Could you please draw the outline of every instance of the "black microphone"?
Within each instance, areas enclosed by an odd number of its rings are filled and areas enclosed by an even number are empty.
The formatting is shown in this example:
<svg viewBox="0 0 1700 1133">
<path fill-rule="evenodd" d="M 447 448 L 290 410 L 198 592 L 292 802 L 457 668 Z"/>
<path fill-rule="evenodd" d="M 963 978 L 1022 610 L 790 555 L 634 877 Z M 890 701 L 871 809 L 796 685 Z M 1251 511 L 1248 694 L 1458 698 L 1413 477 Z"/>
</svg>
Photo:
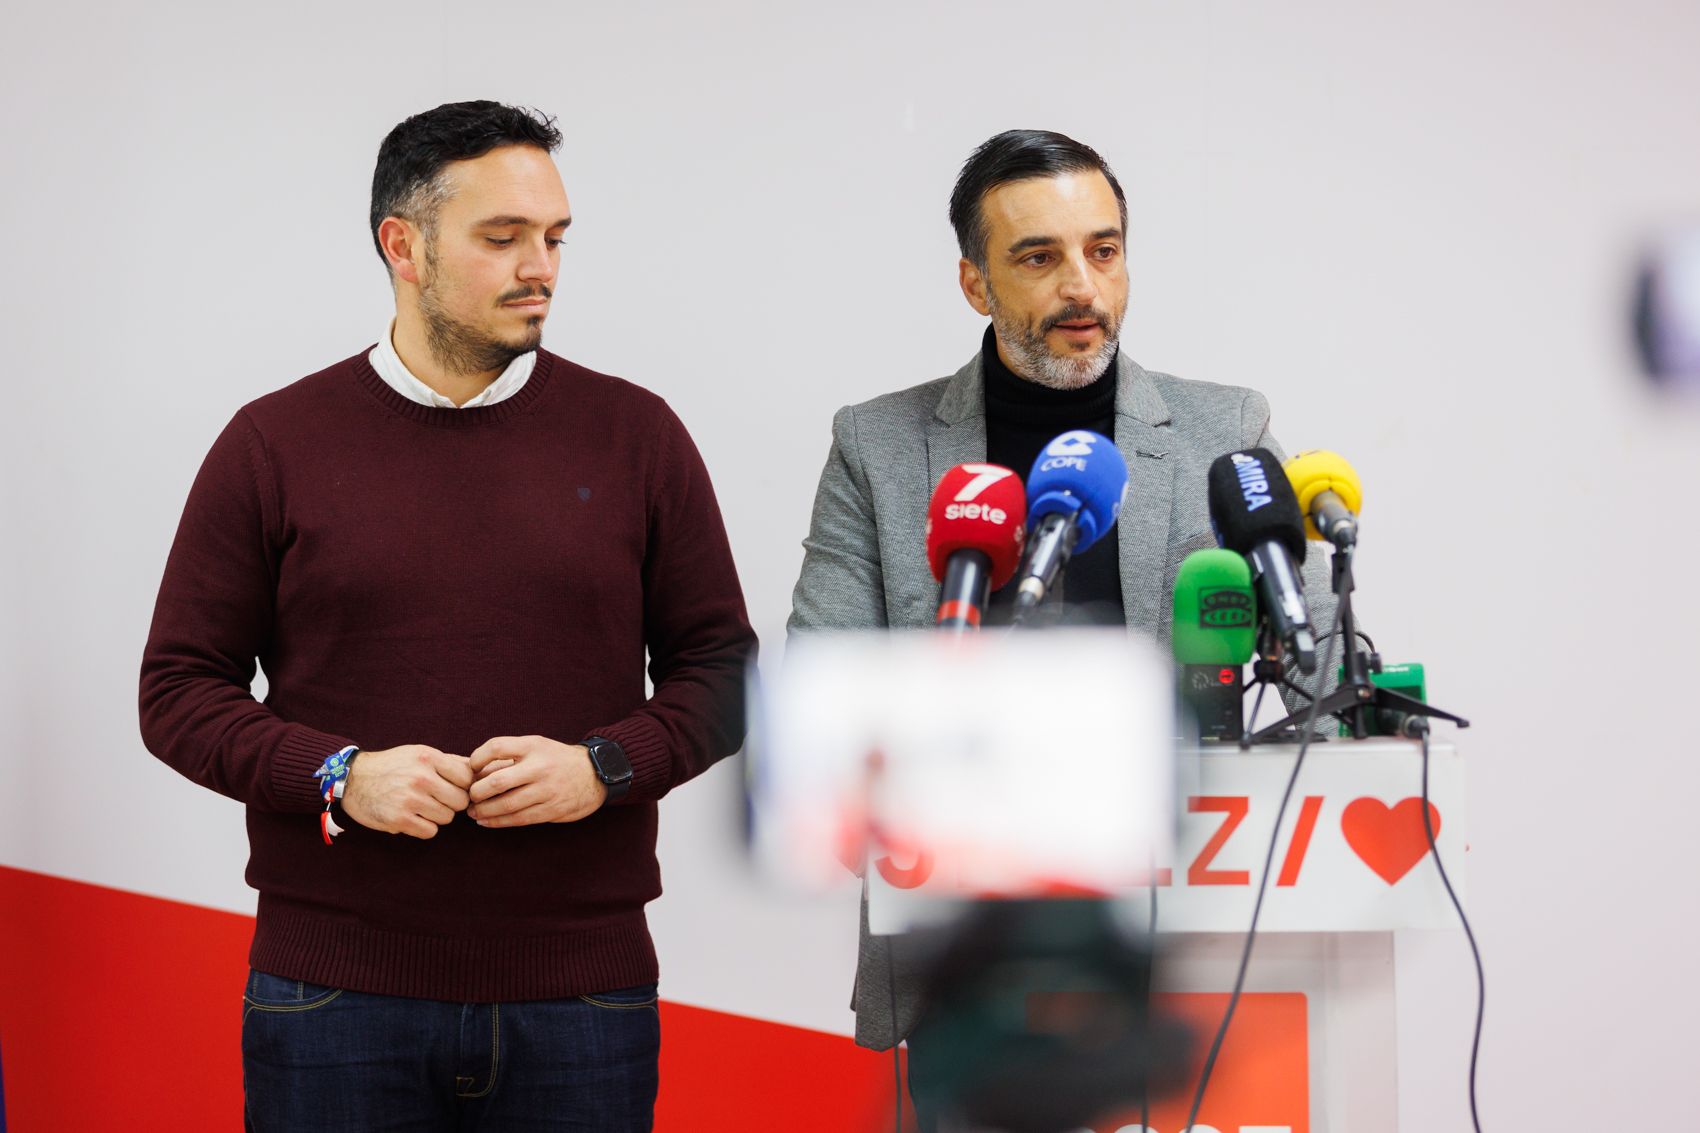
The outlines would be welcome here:
<svg viewBox="0 0 1700 1133">
<path fill-rule="evenodd" d="M 1246 557 L 1251 563 L 1263 610 L 1272 629 L 1305 675 L 1316 670 L 1316 645 L 1298 569 L 1306 554 L 1306 535 L 1303 518 L 1290 482 L 1272 453 L 1262 447 L 1226 454 L 1212 463 L 1208 478 L 1208 501 L 1211 520 L 1221 545 Z"/>
</svg>

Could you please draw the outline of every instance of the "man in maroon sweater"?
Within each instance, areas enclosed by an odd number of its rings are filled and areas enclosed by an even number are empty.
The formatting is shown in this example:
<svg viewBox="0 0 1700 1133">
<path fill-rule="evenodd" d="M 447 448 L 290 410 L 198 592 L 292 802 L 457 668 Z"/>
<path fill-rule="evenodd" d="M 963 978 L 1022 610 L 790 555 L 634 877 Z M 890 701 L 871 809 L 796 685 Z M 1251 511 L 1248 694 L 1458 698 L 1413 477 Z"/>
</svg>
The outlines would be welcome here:
<svg viewBox="0 0 1700 1133">
<path fill-rule="evenodd" d="M 743 673 L 756 648 L 711 483 L 688 433 L 659 396 L 538 349 L 571 210 L 551 157 L 561 135 L 535 113 L 483 102 L 444 105 L 399 124 L 382 143 L 373 184 L 371 229 L 396 291 L 396 317 L 376 346 L 243 407 L 215 442 L 192 488 L 165 572 L 141 671 L 140 716 L 147 747 L 184 776 L 245 803 L 251 851 L 246 880 L 260 892 L 242 1029 L 247 1116 L 250 1129 L 649 1128 L 657 1082 L 656 958 L 643 907 L 661 892 L 655 849 L 657 799 L 741 744 Z M 270 684 L 263 704 L 249 694 L 258 661 Z"/>
</svg>

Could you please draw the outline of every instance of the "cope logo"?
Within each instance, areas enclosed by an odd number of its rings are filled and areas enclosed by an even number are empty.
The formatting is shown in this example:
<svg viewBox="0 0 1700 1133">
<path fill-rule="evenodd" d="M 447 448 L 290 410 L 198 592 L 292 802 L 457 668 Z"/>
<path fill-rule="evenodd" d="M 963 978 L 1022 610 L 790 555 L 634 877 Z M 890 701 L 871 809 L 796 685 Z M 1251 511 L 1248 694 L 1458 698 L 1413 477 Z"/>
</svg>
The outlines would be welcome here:
<svg viewBox="0 0 1700 1133">
<path fill-rule="evenodd" d="M 1228 588 L 1201 591 L 1199 623 L 1202 629 L 1229 629 L 1246 628 L 1253 625 L 1254 617 L 1253 599 L 1245 591 Z"/>
<path fill-rule="evenodd" d="M 1095 435 L 1089 431 L 1073 430 L 1056 437 L 1044 450 L 1045 459 L 1038 467 L 1038 472 L 1069 468 L 1084 472 L 1087 466 L 1086 459 L 1092 455 Z"/>
</svg>

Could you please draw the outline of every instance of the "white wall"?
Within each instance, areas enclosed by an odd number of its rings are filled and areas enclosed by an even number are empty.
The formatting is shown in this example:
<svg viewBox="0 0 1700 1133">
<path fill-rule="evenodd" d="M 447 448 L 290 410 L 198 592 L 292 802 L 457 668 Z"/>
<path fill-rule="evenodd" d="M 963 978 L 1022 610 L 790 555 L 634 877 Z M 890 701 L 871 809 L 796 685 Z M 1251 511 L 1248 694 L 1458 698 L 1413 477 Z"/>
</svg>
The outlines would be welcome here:
<svg viewBox="0 0 1700 1133">
<path fill-rule="evenodd" d="M 1 411 L 0 863 L 246 911 L 239 807 L 178 780 L 141 750 L 133 714 L 137 659 L 178 509 L 205 448 L 236 406 L 373 341 L 390 300 L 363 225 L 371 166 L 380 137 L 409 112 L 469 96 L 532 103 L 559 114 L 568 139 L 560 160 L 576 217 L 547 344 L 579 361 L 638 380 L 668 397 L 695 434 L 716 477 L 758 631 L 777 649 L 833 408 L 953 370 L 975 349 L 979 323 L 958 296 L 945 203 L 954 172 L 973 145 L 1007 126 L 1053 127 L 1091 142 L 1115 164 L 1130 194 L 1134 279 L 1125 349 L 1146 366 L 1267 391 L 1285 445 L 1342 450 L 1368 485 L 1359 608 L 1390 660 L 1426 661 L 1435 699 L 1472 717 L 1471 899 L 1493 992 L 1482 1064 L 1484 1116 L 1498 1129 L 1681 1128 L 1690 1017 L 1700 1004 L 1689 961 L 1697 772 L 1683 691 L 1700 616 L 1684 585 L 1699 548 L 1689 464 L 1700 451 L 1700 406 L 1656 402 L 1633 372 L 1623 327 L 1629 253 L 1651 227 L 1700 214 L 1700 6 L 1670 2 L 1206 3 L 738 5 L 380 4 L 343 1 L 254 11 L 243 5 L 15 4 L 0 37 L 0 304 L 9 354 Z M 1473 988 L 1461 936 L 1402 939 L 1402 1110 L 1408 1129 L 1460 1129 Z M 770 985 L 751 1013 L 844 1028 L 851 913 L 845 899 L 803 912 L 752 894 L 737 907 L 829 977 Z M 724 769 L 665 805 L 667 860 L 721 835 Z M 711 913 L 673 891 L 654 910 L 663 943 Z M 708 960 L 663 952 L 670 992 L 689 1000 Z"/>
</svg>

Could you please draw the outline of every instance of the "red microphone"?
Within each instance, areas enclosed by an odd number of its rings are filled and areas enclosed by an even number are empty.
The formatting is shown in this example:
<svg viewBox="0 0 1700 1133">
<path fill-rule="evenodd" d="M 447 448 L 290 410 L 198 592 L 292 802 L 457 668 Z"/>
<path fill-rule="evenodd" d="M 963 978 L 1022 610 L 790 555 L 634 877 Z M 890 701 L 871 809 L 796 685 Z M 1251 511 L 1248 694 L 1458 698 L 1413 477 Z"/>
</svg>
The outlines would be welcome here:
<svg viewBox="0 0 1700 1133">
<path fill-rule="evenodd" d="M 954 466 L 941 479 L 930 502 L 926 527 L 926 549 L 931 572 L 942 584 L 936 625 L 959 632 L 980 626 L 990 592 L 1010 581 L 1020 562 L 1025 536 L 1026 497 L 1022 480 L 1013 470 L 993 464 L 973 463 Z"/>
</svg>

